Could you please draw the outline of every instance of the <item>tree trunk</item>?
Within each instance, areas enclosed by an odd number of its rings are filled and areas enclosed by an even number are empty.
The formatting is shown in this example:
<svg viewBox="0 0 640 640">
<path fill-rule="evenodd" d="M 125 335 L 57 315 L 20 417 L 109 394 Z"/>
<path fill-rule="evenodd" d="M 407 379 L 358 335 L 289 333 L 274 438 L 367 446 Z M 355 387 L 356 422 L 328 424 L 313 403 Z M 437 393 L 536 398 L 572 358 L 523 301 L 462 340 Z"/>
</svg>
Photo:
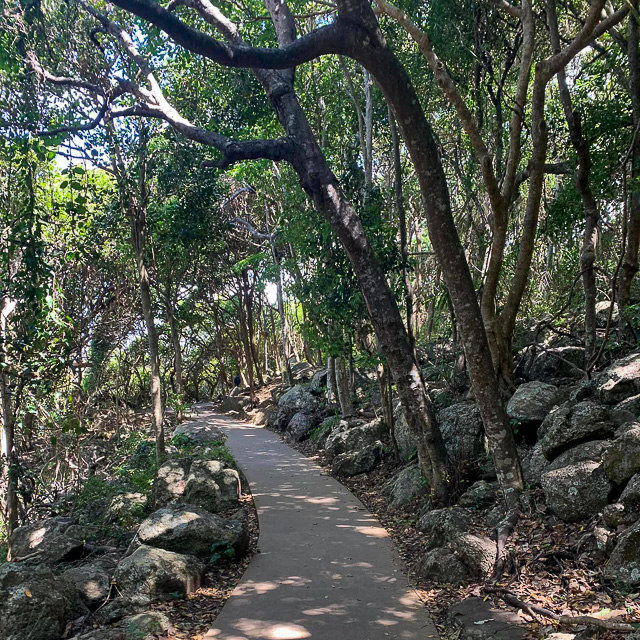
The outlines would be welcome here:
<svg viewBox="0 0 640 640">
<path fill-rule="evenodd" d="M 629 202 L 629 211 L 622 269 L 621 269 L 618 301 L 621 323 L 628 323 L 626 311 L 631 299 L 631 284 L 638 270 L 638 255 L 640 244 L 640 185 L 638 179 L 640 175 L 640 134 L 638 130 L 640 126 L 640 62 L 638 26 L 638 21 L 636 17 L 638 10 L 638 0 L 633 1 L 634 12 L 629 16 L 628 35 L 628 45 L 627 49 L 629 73 L 629 90 L 632 108 L 632 118 L 634 134 L 632 152 L 631 187 L 631 196 Z"/>
<path fill-rule="evenodd" d="M 560 97 L 571 141 L 578 157 L 578 169 L 576 177 L 576 186 L 581 198 L 584 212 L 585 224 L 580 260 L 585 300 L 585 361 L 589 368 L 596 350 L 596 302 L 597 295 L 595 267 L 598 236 L 599 210 L 590 183 L 591 160 L 588 143 L 582 132 L 580 114 L 573 111 L 572 99 L 567 85 L 565 69 L 563 68 L 557 73 Z M 556 5 L 555 0 L 547 0 L 547 17 L 553 53 L 558 54 L 561 50 L 561 45 L 557 21 Z M 634 21 L 633 15 L 629 20 Z"/>
<path fill-rule="evenodd" d="M 337 394 L 341 410 L 342 417 L 345 418 L 352 415 L 354 411 L 349 385 L 348 374 L 344 357 L 337 357 L 335 360 L 335 369 Z"/>
<path fill-rule="evenodd" d="M 180 336 L 175 315 L 175 303 L 170 294 L 170 284 L 168 282 L 165 301 L 167 318 L 170 329 L 170 335 L 174 356 L 175 388 L 175 393 L 178 399 L 179 406 L 176 415 L 177 422 L 182 422 L 183 416 L 182 404 L 183 402 L 183 369 L 182 350 L 180 340 Z"/>
<path fill-rule="evenodd" d="M 0 309 L 0 397 L 1 423 L 2 431 L 0 445 L 1 462 L 3 466 L 6 485 L 6 494 L 4 498 L 4 518 L 7 538 L 8 540 L 19 523 L 19 511 L 17 487 L 18 479 L 18 459 L 15 444 L 15 417 L 10 379 L 7 370 L 7 355 L 8 323 L 15 310 L 16 302 L 8 298 L 2 298 Z M 11 550 L 9 548 L 9 560 Z"/>
<path fill-rule="evenodd" d="M 336 365 L 334 356 L 328 356 L 327 363 L 327 403 L 330 405 L 335 402 L 337 395 Z"/>
</svg>

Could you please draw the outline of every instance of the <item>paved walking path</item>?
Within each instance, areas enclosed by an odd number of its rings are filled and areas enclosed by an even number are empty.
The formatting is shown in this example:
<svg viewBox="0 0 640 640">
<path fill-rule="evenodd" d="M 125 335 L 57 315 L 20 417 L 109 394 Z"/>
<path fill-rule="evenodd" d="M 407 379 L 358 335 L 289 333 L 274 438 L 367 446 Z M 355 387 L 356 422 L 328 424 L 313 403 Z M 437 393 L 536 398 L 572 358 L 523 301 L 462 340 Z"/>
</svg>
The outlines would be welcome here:
<svg viewBox="0 0 640 640">
<path fill-rule="evenodd" d="M 378 522 L 350 492 L 311 461 L 285 444 L 274 434 L 262 428 L 210 413 L 198 417 L 223 430 L 228 436 L 227 443 L 249 480 L 258 512 L 260 528 L 259 553 L 254 556 L 245 574 L 220 613 L 215 625 L 205 636 L 206 640 L 294 640 L 310 638 L 314 640 L 419 640 L 438 637 L 435 628 L 415 595 L 410 591 L 385 531 Z"/>
</svg>

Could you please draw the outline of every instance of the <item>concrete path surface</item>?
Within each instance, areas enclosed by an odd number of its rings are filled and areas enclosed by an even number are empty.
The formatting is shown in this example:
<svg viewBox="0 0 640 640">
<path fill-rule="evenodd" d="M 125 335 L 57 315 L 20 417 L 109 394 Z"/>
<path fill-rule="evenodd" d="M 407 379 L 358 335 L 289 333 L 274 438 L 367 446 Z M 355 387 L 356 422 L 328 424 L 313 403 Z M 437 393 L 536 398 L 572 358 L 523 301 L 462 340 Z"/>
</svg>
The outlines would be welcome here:
<svg viewBox="0 0 640 640">
<path fill-rule="evenodd" d="M 350 492 L 311 461 L 286 445 L 274 434 L 264 429 L 215 414 L 198 416 L 228 434 L 227 443 L 249 480 L 258 512 L 260 529 L 259 548 L 242 579 L 223 608 L 214 627 L 205 636 L 206 640 L 293 640 L 309 638 L 316 640 L 422 640 L 438 637 L 435 628 L 415 595 L 410 590 L 385 531 L 378 522 Z"/>
</svg>

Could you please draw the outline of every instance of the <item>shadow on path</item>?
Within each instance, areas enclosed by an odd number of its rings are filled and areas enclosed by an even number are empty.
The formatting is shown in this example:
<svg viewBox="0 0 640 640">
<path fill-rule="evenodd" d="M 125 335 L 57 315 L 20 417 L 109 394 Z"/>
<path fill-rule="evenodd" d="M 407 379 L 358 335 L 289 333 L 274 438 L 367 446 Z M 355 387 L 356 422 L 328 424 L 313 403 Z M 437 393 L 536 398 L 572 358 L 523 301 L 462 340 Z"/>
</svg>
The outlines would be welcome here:
<svg viewBox="0 0 640 640">
<path fill-rule="evenodd" d="M 439 637 L 423 606 L 409 589 L 386 532 L 379 523 L 350 492 L 311 461 L 285 444 L 272 432 L 219 415 L 209 414 L 200 417 L 227 433 L 227 443 L 250 482 L 260 524 L 259 552 L 252 560 L 244 576 L 221 611 L 214 628 L 205 635 L 206 640 L 292 640 L 310 638 L 317 640 L 420 640 Z"/>
</svg>

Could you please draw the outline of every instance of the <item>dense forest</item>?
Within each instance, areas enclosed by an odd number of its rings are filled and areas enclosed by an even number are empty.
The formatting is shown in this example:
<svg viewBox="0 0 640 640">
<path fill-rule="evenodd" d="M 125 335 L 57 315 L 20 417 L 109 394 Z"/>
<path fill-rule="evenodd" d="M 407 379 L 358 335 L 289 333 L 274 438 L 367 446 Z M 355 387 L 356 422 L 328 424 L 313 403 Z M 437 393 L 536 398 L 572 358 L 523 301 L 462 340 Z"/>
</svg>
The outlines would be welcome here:
<svg viewBox="0 0 640 640">
<path fill-rule="evenodd" d="M 461 581 L 518 574 L 518 562 L 505 550 L 542 502 L 557 522 L 609 532 L 592 544 L 614 601 L 633 616 L 640 582 L 640 355 L 636 352 L 640 319 L 640 47 L 638 2 L 551 0 L 438 0 L 392 4 L 386 0 L 223 0 L 5 0 L 0 3 L 0 347 L 2 559 L 20 560 L 20 531 L 46 518 L 84 514 L 119 495 L 130 496 L 119 525 L 130 529 L 148 515 L 147 494 L 172 456 L 194 450 L 175 430 L 203 402 L 276 430 L 299 447 L 322 451 L 335 476 L 360 477 L 381 463 L 380 484 L 408 465 L 418 478 L 410 502 L 421 517 L 467 507 L 493 508 L 497 561 L 477 572 L 465 553 Z M 429 555 L 423 573 L 455 575 L 452 523 L 416 525 L 420 541 L 443 528 L 450 548 L 446 568 Z M 492 594 L 536 617 L 546 613 L 530 609 L 502 585 Z M 572 525 L 547 544 L 562 546 L 576 532 Z M 207 455 L 224 461 L 232 454 L 220 442 Z M 607 633 L 634 629 L 624 622 L 601 626 Z M 380 448 L 363 435 L 373 419 Z"/>
</svg>

